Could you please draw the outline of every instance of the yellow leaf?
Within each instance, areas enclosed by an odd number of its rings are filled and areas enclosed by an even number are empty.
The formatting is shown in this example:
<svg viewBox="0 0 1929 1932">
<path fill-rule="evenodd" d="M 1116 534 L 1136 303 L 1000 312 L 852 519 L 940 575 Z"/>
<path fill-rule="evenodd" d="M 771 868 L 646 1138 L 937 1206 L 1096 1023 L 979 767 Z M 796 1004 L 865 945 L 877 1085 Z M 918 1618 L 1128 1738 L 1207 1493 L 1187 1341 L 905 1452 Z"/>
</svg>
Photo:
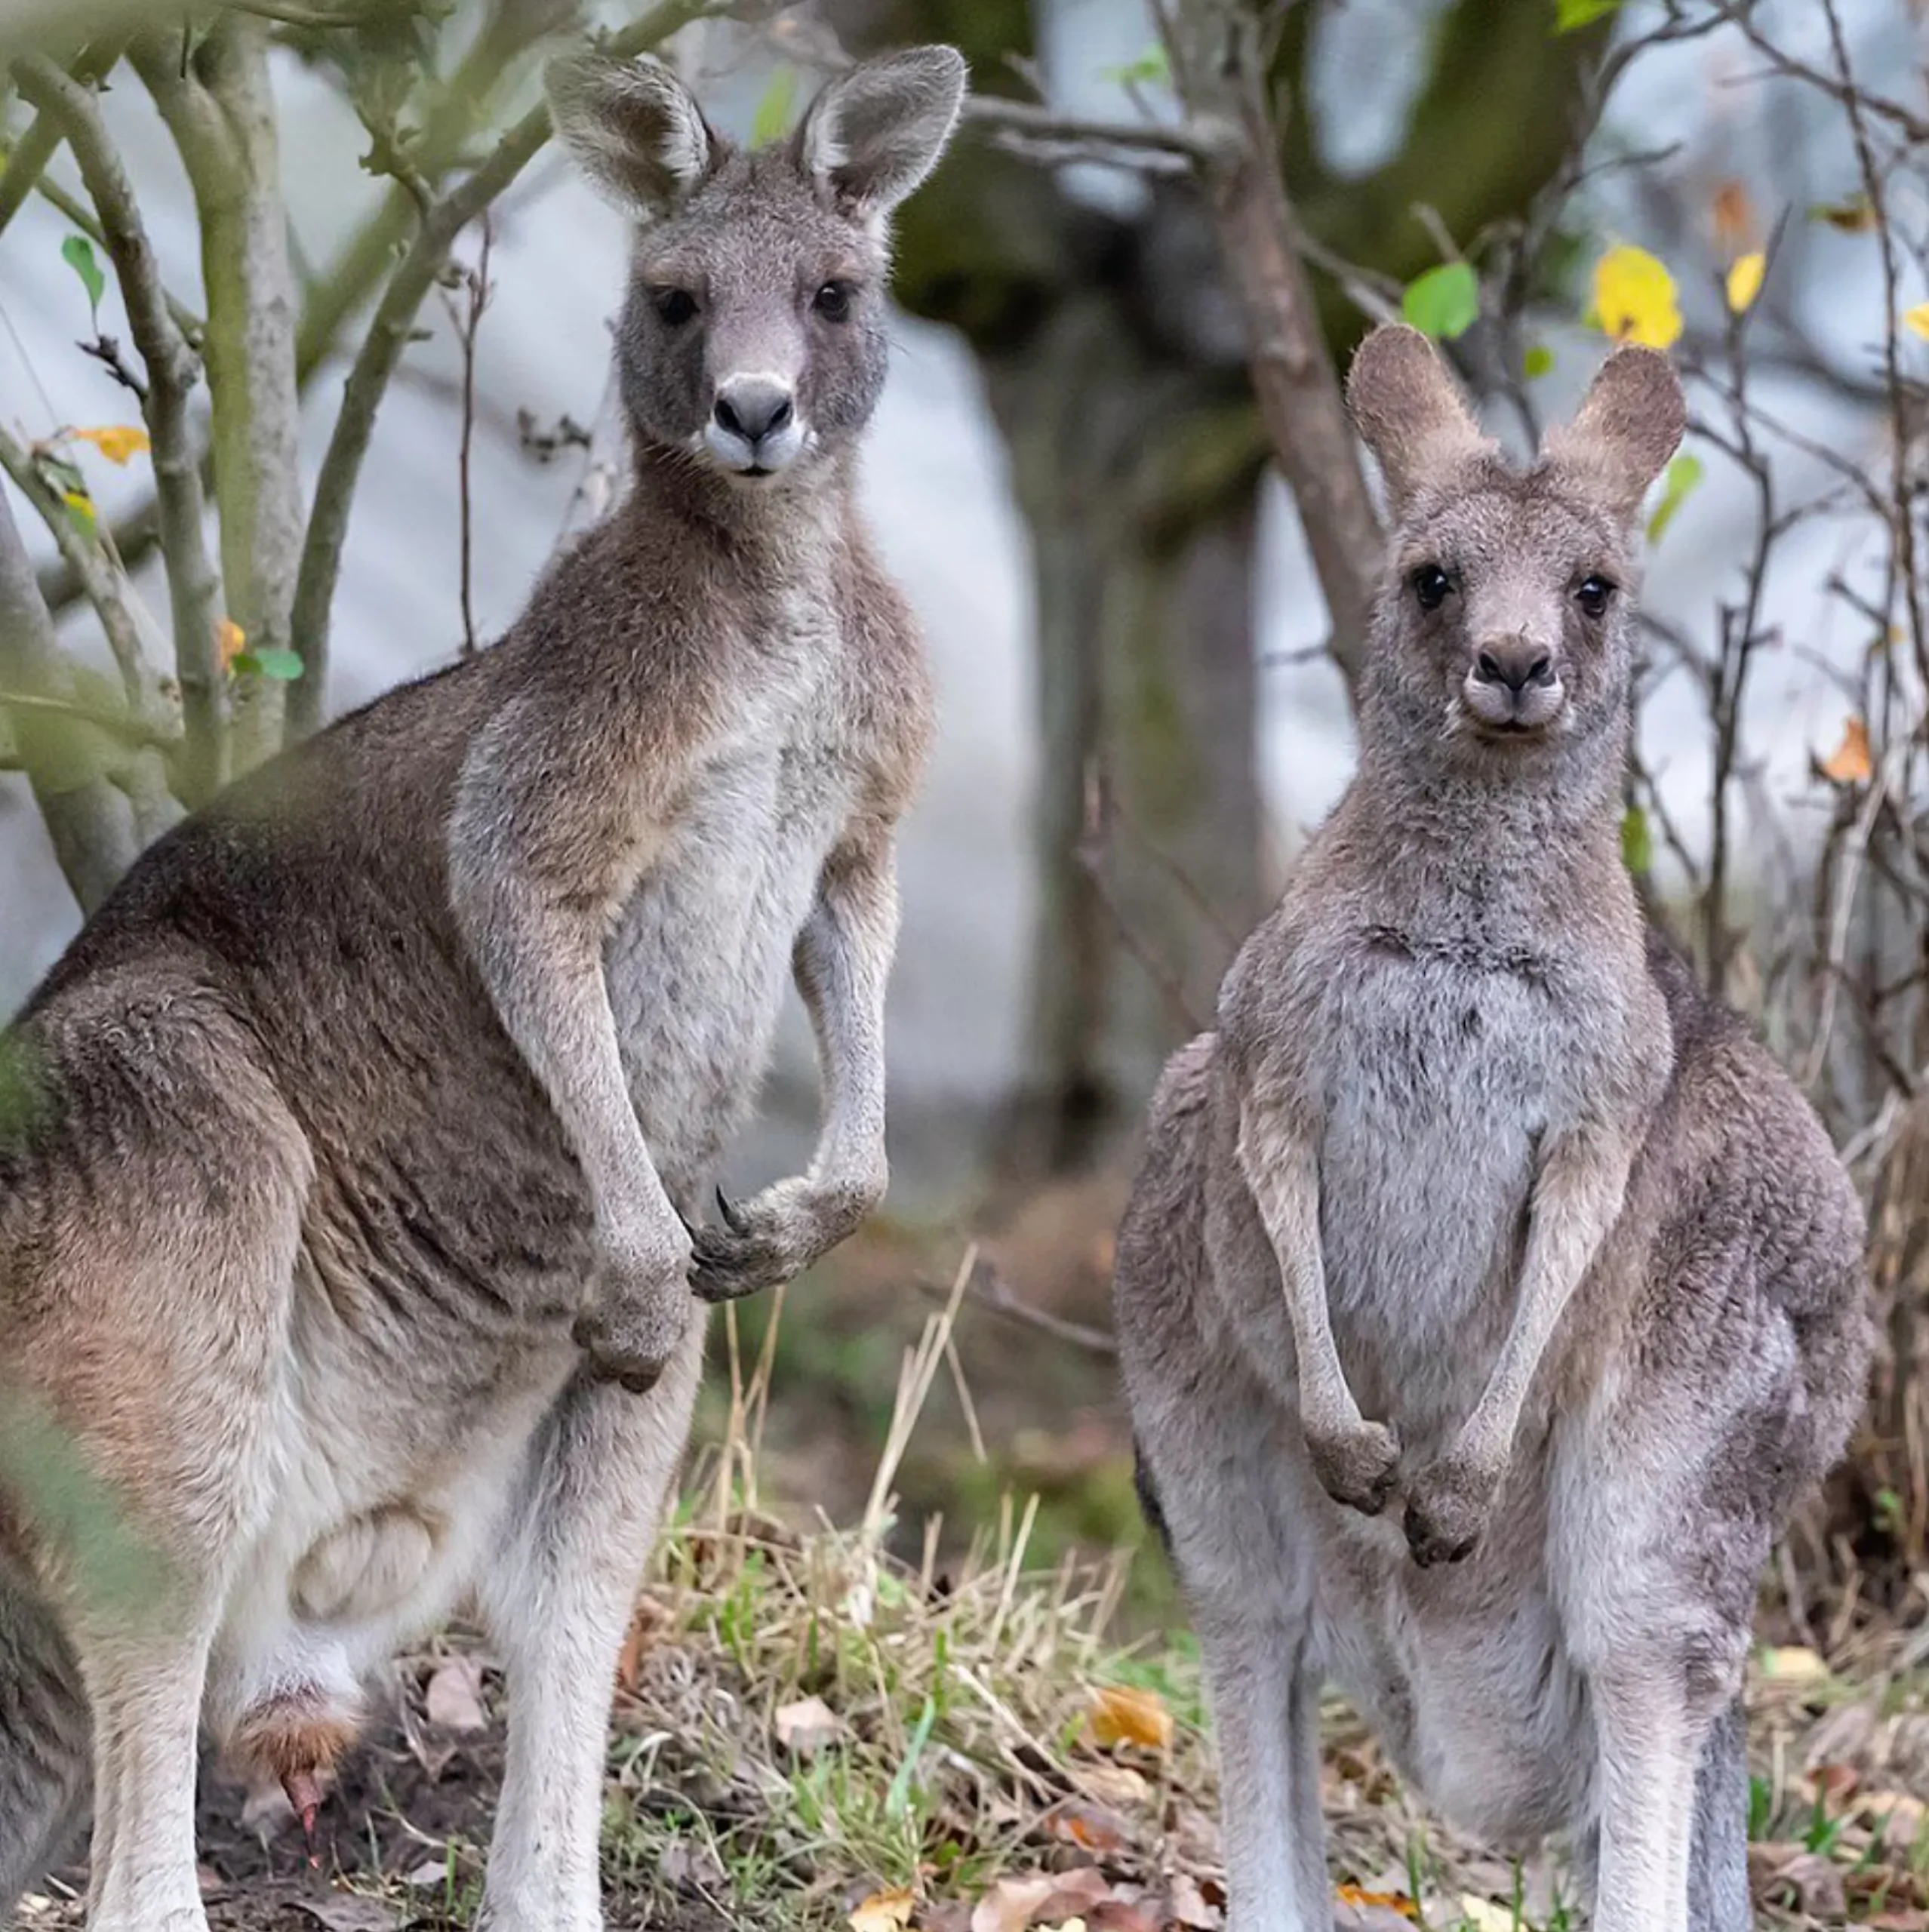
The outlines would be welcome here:
<svg viewBox="0 0 1929 1932">
<path fill-rule="evenodd" d="M 1673 281 L 1666 266 L 1652 254 L 1632 245 L 1622 245 L 1609 250 L 1596 265 L 1594 278 L 1594 306 L 1603 331 L 1617 340 L 1665 349 L 1674 343 L 1681 334 L 1682 321 Z"/>
<path fill-rule="evenodd" d="M 1371 1890 L 1352 1884 L 1341 1884 L 1335 1889 L 1339 1902 L 1354 1908 L 1389 1910 L 1409 1919 L 1417 1920 L 1419 1915 L 1417 1903 L 1405 1894 Z"/>
<path fill-rule="evenodd" d="M 1902 318 L 1905 325 L 1919 337 L 1929 340 L 1929 302 L 1917 305 L 1905 312 Z"/>
<path fill-rule="evenodd" d="M 1866 724 L 1860 718 L 1851 715 L 1845 721 L 1841 740 L 1836 749 L 1817 767 L 1823 777 L 1832 782 L 1843 784 L 1867 782 L 1873 775 L 1872 758 Z M 1792 1647 L 1768 1651 L 1763 1661 L 1767 1674 L 1782 1678 L 1826 1676 L 1826 1668 L 1811 1649 Z"/>
<path fill-rule="evenodd" d="M 1842 743 L 1823 767 L 1825 775 L 1839 783 L 1857 782 L 1870 777 L 1872 770 L 1866 728 L 1860 718 L 1852 717 L 1846 722 Z M 1811 1682 L 1826 1679 L 1829 1674 L 1826 1664 L 1815 1651 L 1806 1646 L 1791 1646 L 1767 1649 L 1762 1657 L 1763 1675 L 1784 1682 Z"/>
<path fill-rule="evenodd" d="M 915 1906 L 915 1894 L 909 1887 L 891 1887 L 869 1896 L 849 1915 L 848 1923 L 853 1932 L 903 1932 L 909 1924 Z"/>
<path fill-rule="evenodd" d="M 246 635 L 243 629 L 230 618 L 223 617 L 217 625 L 216 638 L 220 661 L 224 671 L 231 669 L 235 660 L 246 648 Z"/>
<path fill-rule="evenodd" d="M 1765 272 L 1765 256 L 1761 251 L 1753 251 L 1740 257 L 1729 269 L 1726 280 L 1726 297 L 1730 309 L 1738 315 L 1746 312 L 1753 303 L 1761 288 Z"/>
<path fill-rule="evenodd" d="M 82 491 L 69 490 L 62 492 L 62 500 L 69 508 L 91 524 L 95 521 L 97 514 L 94 505 L 89 497 Z"/>
<path fill-rule="evenodd" d="M 1475 1932 L 1519 1932 L 1520 1921 L 1514 1912 L 1477 1895 L 1463 1895 L 1460 1901 L 1463 1924 L 1475 1928 Z"/>
<path fill-rule="evenodd" d="M 148 451 L 151 445 L 147 432 L 139 427 L 124 425 L 72 429 L 72 436 L 93 445 L 103 456 L 116 465 L 125 466 L 134 455 Z"/>
<path fill-rule="evenodd" d="M 1116 1685 L 1094 1690 L 1092 1700 L 1091 1730 L 1094 1740 L 1101 1747 L 1108 1748 L 1124 1743 L 1161 1751 L 1171 1745 L 1174 1723 L 1161 1700 L 1153 1692 Z"/>
</svg>

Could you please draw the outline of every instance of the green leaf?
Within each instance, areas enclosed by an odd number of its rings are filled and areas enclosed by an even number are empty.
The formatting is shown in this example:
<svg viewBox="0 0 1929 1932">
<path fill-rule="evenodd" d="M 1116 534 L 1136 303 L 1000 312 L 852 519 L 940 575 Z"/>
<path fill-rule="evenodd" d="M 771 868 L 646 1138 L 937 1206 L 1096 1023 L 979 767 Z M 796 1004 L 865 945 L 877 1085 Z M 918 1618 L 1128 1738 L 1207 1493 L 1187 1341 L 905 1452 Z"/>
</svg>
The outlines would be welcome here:
<svg viewBox="0 0 1929 1932">
<path fill-rule="evenodd" d="M 1703 479 L 1704 466 L 1695 455 L 1685 452 L 1675 457 L 1666 471 L 1663 494 L 1648 521 L 1646 534 L 1650 545 L 1657 544 L 1684 501 Z"/>
<path fill-rule="evenodd" d="M 1155 45 L 1129 63 L 1102 70 L 1101 78 L 1121 86 L 1166 84 L 1171 78 L 1169 61 L 1164 46 Z"/>
<path fill-rule="evenodd" d="M 749 138 L 752 147 L 760 147 L 779 140 L 788 132 L 796 80 L 793 69 L 781 66 L 774 72 L 755 109 Z"/>
<path fill-rule="evenodd" d="M 1535 344 L 1528 349 L 1523 359 L 1523 375 L 1528 380 L 1535 380 L 1549 373 L 1555 366 L 1555 359 L 1552 351 L 1544 344 Z"/>
<path fill-rule="evenodd" d="M 300 657 L 291 649 L 269 648 L 258 651 L 242 651 L 232 660 L 232 668 L 237 672 L 257 675 L 278 681 L 294 681 L 303 676 L 304 667 Z"/>
<path fill-rule="evenodd" d="M 1478 281 L 1472 268 L 1464 262 L 1444 263 L 1423 273 L 1408 286 L 1402 297 L 1402 315 L 1411 325 L 1435 339 L 1451 340 L 1463 334 L 1478 318 L 1479 309 Z"/>
<path fill-rule="evenodd" d="M 91 310 L 97 313 L 106 288 L 105 276 L 97 262 L 92 245 L 86 236 L 74 233 L 63 240 L 60 251 L 63 259 L 73 268 L 87 290 Z"/>
<path fill-rule="evenodd" d="M 1555 0 L 1555 32 L 1563 33 L 1575 31 L 1618 11 L 1623 0 Z"/>
<path fill-rule="evenodd" d="M 1638 876 L 1644 876 L 1651 870 L 1654 855 L 1652 835 L 1644 810 L 1638 804 L 1631 802 L 1626 808 L 1620 825 L 1620 848 L 1626 869 Z"/>
<path fill-rule="evenodd" d="M 934 1700 L 928 1695 L 907 1745 L 906 1752 L 886 1794 L 885 1817 L 894 1819 L 906 1816 L 909 1810 L 913 1781 L 918 1763 L 930 1739 L 937 1719 L 937 1707 Z"/>
</svg>

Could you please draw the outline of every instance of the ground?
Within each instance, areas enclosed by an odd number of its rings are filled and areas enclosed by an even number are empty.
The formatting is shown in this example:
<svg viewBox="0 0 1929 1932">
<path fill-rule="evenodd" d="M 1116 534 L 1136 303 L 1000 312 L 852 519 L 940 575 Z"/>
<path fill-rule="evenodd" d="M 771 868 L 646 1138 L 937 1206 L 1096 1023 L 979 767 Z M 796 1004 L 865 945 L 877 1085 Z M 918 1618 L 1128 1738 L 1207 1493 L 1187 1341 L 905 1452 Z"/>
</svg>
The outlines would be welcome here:
<svg viewBox="0 0 1929 1932">
<path fill-rule="evenodd" d="M 611 1931 L 711 1932 L 746 1925 L 786 1932 L 1204 1932 L 1223 1921 L 1215 1795 L 1195 1655 L 1162 1567 L 1129 1518 L 1129 1460 L 1106 1367 L 1014 1344 L 1008 1315 L 974 1312 L 992 1260 L 1003 1287 L 1043 1297 L 1017 1241 L 909 1297 L 917 1260 L 888 1242 L 871 1259 L 909 1322 L 882 1322 L 874 1298 L 846 1283 L 786 1337 L 768 1324 L 721 1328 L 707 1439 L 638 1610 L 619 1673 L 604 1823 Z M 1752 1688 L 1752 1869 L 1763 1925 L 1929 1927 L 1929 1577 L 1903 1586 L 1903 1614 L 1870 1614 L 1866 1593 L 1792 1601 L 1784 1580 L 1765 1601 Z M 309 1847 L 278 1792 L 249 1794 L 208 1767 L 200 1804 L 201 1848 L 215 1932 L 382 1932 L 472 1924 L 503 1759 L 499 1674 L 474 1634 L 456 1628 L 397 1666 L 389 1711 L 347 1764 Z M 1404 1792 L 1364 1729 L 1337 1702 L 1327 1712 L 1326 1800 L 1338 1924 L 1361 1928 L 1567 1932 L 1558 1858 L 1517 1868 L 1441 1832 Z M 24 1906 L 20 1932 L 75 1932 L 84 1872 L 69 1869 Z M 830 1441 L 840 1404 L 870 1419 Z M 799 1383 L 813 1384 L 806 1427 L 792 1427 Z M 932 1496 L 947 1497 L 968 1530 L 930 1514 Z M 1091 1314 L 1076 1298 L 1053 1320 Z"/>
</svg>

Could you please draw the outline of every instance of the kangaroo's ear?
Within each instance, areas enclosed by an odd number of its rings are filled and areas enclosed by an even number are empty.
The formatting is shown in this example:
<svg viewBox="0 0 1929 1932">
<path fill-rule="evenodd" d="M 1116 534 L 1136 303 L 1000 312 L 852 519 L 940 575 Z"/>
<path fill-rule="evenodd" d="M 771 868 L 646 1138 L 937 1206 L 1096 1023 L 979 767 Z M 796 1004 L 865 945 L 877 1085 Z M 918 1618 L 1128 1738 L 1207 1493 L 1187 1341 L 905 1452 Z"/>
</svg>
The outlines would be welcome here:
<svg viewBox="0 0 1929 1932">
<path fill-rule="evenodd" d="M 932 45 L 866 61 L 831 82 L 817 97 L 798 130 L 794 149 L 800 168 L 842 211 L 881 232 L 891 212 L 920 185 L 937 163 L 955 127 L 965 93 L 968 68 L 963 57 L 951 47 Z"/>
<path fill-rule="evenodd" d="M 643 220 L 654 220 L 669 211 L 713 171 L 728 147 L 709 125 L 694 97 L 669 69 L 651 59 L 625 60 L 587 51 L 555 57 L 544 69 L 544 86 L 556 131 L 586 177 L 612 202 Z"/>
<path fill-rule="evenodd" d="M 1398 518 L 1428 477 L 1468 458 L 1494 450 L 1469 413 L 1448 368 L 1424 334 L 1404 324 L 1383 324 L 1369 334 L 1355 354 L 1346 380 L 1346 401 L 1354 423 L 1383 470 L 1394 516 Z"/>
<path fill-rule="evenodd" d="M 1598 503 L 1622 524 L 1633 519 L 1645 494 L 1677 448 L 1686 428 L 1686 407 L 1678 377 L 1665 352 L 1629 344 L 1612 352 L 1598 373 L 1571 423 L 1549 429 L 1543 441 L 1543 458 L 1579 491 Z"/>
</svg>

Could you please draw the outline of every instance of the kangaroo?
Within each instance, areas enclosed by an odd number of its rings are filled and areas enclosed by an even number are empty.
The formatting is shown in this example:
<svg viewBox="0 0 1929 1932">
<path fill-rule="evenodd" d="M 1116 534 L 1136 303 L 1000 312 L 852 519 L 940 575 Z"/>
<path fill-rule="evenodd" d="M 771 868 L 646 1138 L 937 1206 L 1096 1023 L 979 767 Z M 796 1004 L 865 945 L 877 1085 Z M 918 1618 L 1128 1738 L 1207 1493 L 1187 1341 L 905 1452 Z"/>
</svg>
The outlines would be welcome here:
<svg viewBox="0 0 1929 1932">
<path fill-rule="evenodd" d="M 1481 435 L 1426 339 L 1395 325 L 1369 335 L 1349 370 L 1350 410 L 1383 473 L 1392 530 L 1361 696 L 1358 775 L 1223 981 L 1215 1026 L 1172 1060 L 1157 1091 L 1117 1253 L 1115 1310 L 1147 1514 L 1165 1537 L 1200 1635 L 1220 1752 L 1230 1932 L 1325 1932 L 1333 1922 L 1319 1805 L 1318 1689 L 1337 1680 L 1411 1783 L 1465 1829 L 1515 1850 L 1564 1832 L 1601 1932 L 1731 1932 L 1749 1924 L 1742 1678 L 1759 1571 L 1800 1491 L 1838 1457 L 1860 1401 L 1871 1340 L 1858 1200 L 1820 1123 L 1791 1081 L 1647 925 L 1619 851 L 1619 804 L 1631 732 L 1637 511 L 1685 424 L 1679 384 L 1663 355 L 1623 347 L 1524 472 Z"/>
<path fill-rule="evenodd" d="M 585 52 L 558 57 L 545 75 L 555 125 L 579 165 L 637 221 L 616 347 L 635 472 L 620 506 L 549 569 L 504 639 L 479 657 L 388 694 L 224 794 L 143 857 L 30 998 L 12 1035 L 0 1158 L 0 1916 L 91 1798 L 94 1932 L 204 1932 L 192 1823 L 198 1723 L 249 1770 L 277 1774 L 310 1823 L 331 1763 L 355 1733 L 365 1684 L 401 1642 L 467 1599 L 489 1631 L 508 1675 L 508 1758 L 480 1921 L 494 1932 L 594 1932 L 605 1732 L 618 1650 L 690 1422 L 703 1343 L 700 1306 L 789 1278 L 848 1235 L 885 1189 L 883 1001 L 897 930 L 894 830 L 918 780 L 931 722 L 928 674 L 911 613 L 876 561 L 855 501 L 854 452 L 884 381 L 888 217 L 937 162 L 961 107 L 964 62 L 937 46 L 859 65 L 823 90 L 787 143 L 737 153 L 666 68 Z M 700 1226 L 718 1158 L 752 1109 L 790 974 L 814 1020 L 824 1087 L 820 1136 L 809 1169 Z"/>
</svg>

